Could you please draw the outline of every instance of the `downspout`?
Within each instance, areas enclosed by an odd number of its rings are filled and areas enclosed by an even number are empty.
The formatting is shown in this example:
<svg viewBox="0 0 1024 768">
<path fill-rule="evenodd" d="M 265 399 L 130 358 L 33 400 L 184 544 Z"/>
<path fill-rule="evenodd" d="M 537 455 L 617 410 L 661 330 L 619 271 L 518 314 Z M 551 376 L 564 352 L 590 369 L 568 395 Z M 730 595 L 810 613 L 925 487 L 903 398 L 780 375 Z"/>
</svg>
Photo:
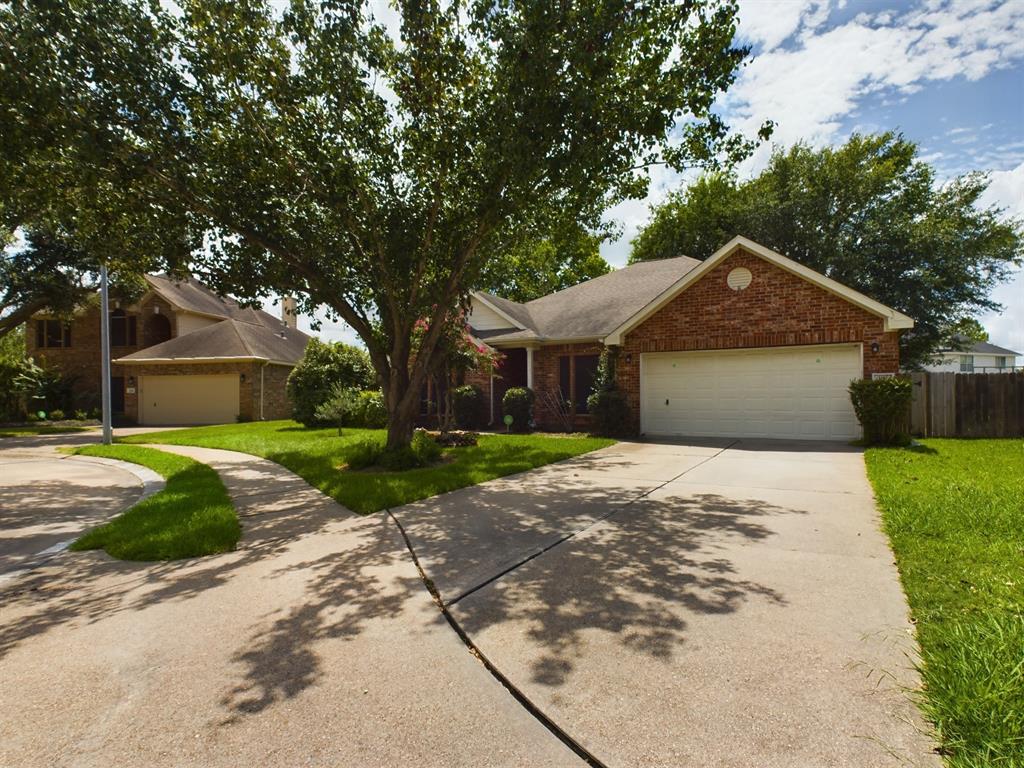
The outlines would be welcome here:
<svg viewBox="0 0 1024 768">
<path fill-rule="evenodd" d="M 489 425 L 493 425 L 495 420 L 494 405 L 494 386 L 495 378 L 492 367 L 492 371 L 490 375 L 489 400 L 490 400 L 490 416 Z"/>
<path fill-rule="evenodd" d="M 260 421 L 264 421 L 264 374 L 265 368 L 269 363 L 269 361 L 265 361 L 261 366 L 260 373 Z"/>
</svg>

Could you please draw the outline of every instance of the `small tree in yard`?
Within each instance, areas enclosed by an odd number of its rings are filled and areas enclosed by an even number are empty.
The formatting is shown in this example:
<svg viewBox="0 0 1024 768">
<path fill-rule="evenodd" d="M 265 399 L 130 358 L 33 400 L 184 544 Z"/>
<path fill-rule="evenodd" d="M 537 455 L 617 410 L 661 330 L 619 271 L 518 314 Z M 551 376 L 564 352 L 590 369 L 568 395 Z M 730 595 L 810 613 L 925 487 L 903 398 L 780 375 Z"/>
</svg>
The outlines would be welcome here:
<svg viewBox="0 0 1024 768">
<path fill-rule="evenodd" d="M 749 52 L 732 44 L 738 8 L 733 0 L 579 0 L 559 3 L 396 1 L 398 28 L 388 32 L 362 0 L 294 0 L 284 5 L 258 0 L 184 0 L 175 4 L 122 0 L 60 3 L 16 0 L 0 8 L 0 132 L 17 146 L 0 164 L 0 203 L 12 218 L 46 209 L 87 220 L 132 221 L 134 216 L 166 214 L 193 252 L 193 267 L 220 291 L 246 300 L 276 294 L 297 295 L 304 310 L 322 306 L 361 336 L 382 386 L 389 416 L 387 448 L 408 447 L 422 389 L 449 318 L 494 255 L 577 222 L 595 230 L 604 211 L 622 199 L 645 195 L 650 166 L 732 163 L 749 153 L 752 142 L 730 133 L 711 108 Z M 414 351 L 414 328 L 422 318 L 428 327 Z M 64 205 L 63 189 L 76 189 L 75 206 Z M 38 169 L 51 166 L 60 171 L 60 184 Z"/>
<path fill-rule="evenodd" d="M 319 423 L 334 423 L 337 427 L 338 434 L 341 435 L 345 421 L 359 408 L 360 392 L 353 388 L 335 384 L 326 400 L 316 409 L 315 417 Z"/>
<path fill-rule="evenodd" d="M 587 399 L 588 410 L 592 416 L 596 434 L 611 436 L 621 436 L 626 434 L 630 428 L 629 409 L 624 393 L 617 389 L 615 375 L 616 354 L 606 348 L 602 351 L 593 384 L 592 392 Z"/>
</svg>

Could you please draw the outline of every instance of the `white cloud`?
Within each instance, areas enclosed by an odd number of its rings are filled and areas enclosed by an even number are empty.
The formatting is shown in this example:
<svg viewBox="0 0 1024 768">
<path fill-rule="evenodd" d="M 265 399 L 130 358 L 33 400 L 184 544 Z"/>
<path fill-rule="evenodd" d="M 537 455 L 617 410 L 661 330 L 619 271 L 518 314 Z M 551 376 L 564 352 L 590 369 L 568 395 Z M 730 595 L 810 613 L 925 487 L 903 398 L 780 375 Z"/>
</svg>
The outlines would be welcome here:
<svg viewBox="0 0 1024 768">
<path fill-rule="evenodd" d="M 936 3 L 904 13 L 861 14 L 852 20 L 820 33 L 806 27 L 792 47 L 769 46 L 786 29 L 796 29 L 808 12 L 809 3 L 800 4 L 802 9 L 794 22 L 792 5 L 779 4 L 775 27 L 762 17 L 770 16 L 765 3 L 753 2 L 755 27 L 767 51 L 756 57 L 742 73 L 722 103 L 734 126 L 750 134 L 767 118 L 778 123 L 773 140 L 786 145 L 801 140 L 820 146 L 835 140 L 844 119 L 855 112 L 859 101 L 867 95 L 889 92 L 904 95 L 918 90 L 929 82 L 960 77 L 974 80 L 1024 57 L 1024 3 L 979 1 Z M 768 154 L 765 148 L 747 170 L 759 168 Z"/>
<path fill-rule="evenodd" d="M 324 341 L 340 341 L 353 345 L 364 347 L 365 345 L 352 328 L 346 323 L 329 319 L 326 312 L 319 309 L 312 317 L 307 314 L 299 314 L 297 318 L 297 325 L 299 329 Z M 280 305 L 276 299 L 268 299 L 263 302 L 263 310 L 276 317 L 281 315 Z M 321 321 L 319 330 L 315 330 L 311 327 L 314 319 Z"/>
<path fill-rule="evenodd" d="M 827 16 L 832 4 L 826 0 L 785 0 L 781 2 L 769 0 L 750 0 L 741 4 L 739 9 L 738 36 L 743 39 L 761 45 L 764 51 L 773 49 L 797 32 L 803 24 L 814 27 L 823 22 Z"/>
<path fill-rule="evenodd" d="M 742 72 L 719 106 L 733 127 L 751 136 L 766 118 L 777 122 L 773 141 L 784 146 L 802 140 L 819 147 L 846 140 L 840 131 L 865 97 L 877 94 L 895 102 L 933 82 L 961 77 L 974 80 L 1024 58 L 1024 2 L 983 0 L 928 0 L 909 9 L 894 1 L 895 8 L 874 14 L 862 13 L 842 24 L 826 29 L 828 14 L 846 3 L 827 0 L 741 0 L 738 31 L 739 40 L 754 43 L 759 53 Z M 618 242 L 603 246 L 602 253 L 612 264 L 621 265 L 628 256 L 628 241 L 649 218 L 648 206 L 663 199 L 667 189 L 678 187 L 681 178 L 667 173 L 651 190 L 647 200 L 622 204 L 608 214 L 623 224 L 624 234 Z M 1023 151 L 1010 145 L 971 140 L 962 145 L 976 167 L 1002 169 L 1020 162 Z M 766 145 L 738 169 L 741 176 L 749 176 L 764 166 L 772 148 Z M 948 132 L 956 136 L 975 134 L 992 126 L 975 129 L 963 126 Z M 928 159 L 943 157 L 936 151 Z M 864 124 L 864 131 L 877 127 Z M 939 117 L 940 126 L 949 118 Z"/>
<path fill-rule="evenodd" d="M 1024 353 L 1024 269 L 1018 269 L 1013 279 L 997 288 L 993 293 L 993 298 L 1004 306 L 1004 311 L 997 313 L 989 313 L 980 319 L 988 332 L 992 343 Z M 1024 161 L 1014 169 L 991 173 L 991 184 L 980 202 L 983 206 L 995 205 L 1006 210 L 1006 215 L 1024 220 Z M 1018 358 L 1018 363 L 1024 364 L 1024 358 Z"/>
</svg>

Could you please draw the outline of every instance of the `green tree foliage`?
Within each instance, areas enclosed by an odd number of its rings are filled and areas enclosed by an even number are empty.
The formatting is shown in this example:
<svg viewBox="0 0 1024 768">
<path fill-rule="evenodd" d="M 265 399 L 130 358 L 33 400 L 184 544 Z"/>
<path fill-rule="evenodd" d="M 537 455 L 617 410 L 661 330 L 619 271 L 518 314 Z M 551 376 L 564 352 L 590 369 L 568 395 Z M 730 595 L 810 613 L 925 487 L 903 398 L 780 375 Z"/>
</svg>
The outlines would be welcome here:
<svg viewBox="0 0 1024 768">
<path fill-rule="evenodd" d="M 939 185 L 932 167 L 917 158 L 917 146 L 894 133 L 867 136 L 855 135 L 843 147 L 815 150 L 803 144 L 775 152 L 763 173 L 744 183 L 725 175 L 707 176 L 654 209 L 651 222 L 633 242 L 632 261 L 687 255 L 703 260 L 735 235 L 740 233 L 914 318 L 915 329 L 902 335 L 902 363 L 910 368 L 922 363 L 948 339 L 948 329 L 963 318 L 998 307 L 989 294 L 1024 257 L 1024 235 L 1020 221 L 1005 219 L 1003 211 L 976 205 L 989 183 L 982 174 L 969 174 Z"/>
<path fill-rule="evenodd" d="M 605 236 L 592 234 L 576 223 L 557 235 L 522 242 L 499 254 L 485 263 L 477 288 L 519 302 L 526 302 L 610 272 L 610 265 L 600 256 L 599 247 Z"/>
<path fill-rule="evenodd" d="M 340 343 L 326 343 L 314 338 L 308 343 L 303 357 L 290 374 L 287 383 L 287 394 L 291 402 L 294 418 L 307 426 L 312 426 L 321 423 L 316 411 L 329 400 L 332 394 L 337 388 L 363 390 L 375 387 L 375 375 L 366 352 L 360 348 Z"/>
<path fill-rule="evenodd" d="M 947 343 L 955 347 L 966 346 L 979 342 L 986 342 L 990 339 L 988 333 L 980 323 L 974 318 L 966 317 L 955 322 L 947 331 Z"/>
<path fill-rule="evenodd" d="M 731 163 L 749 153 L 751 142 L 731 133 L 711 108 L 749 52 L 732 44 L 737 11 L 735 1 L 583 0 L 560 3 L 397 1 L 398 40 L 373 18 L 367 0 L 294 0 L 283 7 L 268 0 L 188 0 L 168 5 L 144 0 L 15 0 L 0 10 L 0 133 L 17 151 L 4 153 L 0 199 L 9 222 L 45 209 L 64 222 L 77 206 L 76 237 L 90 253 L 129 253 L 135 231 L 165 234 L 158 244 L 166 255 L 185 248 L 219 291 L 251 300 L 273 293 L 299 296 L 304 310 L 323 305 L 362 337 L 381 382 L 389 412 L 388 447 L 408 446 L 424 380 L 442 330 L 494 254 L 577 222 L 593 228 L 608 205 L 646 193 L 649 166 Z M 413 355 L 413 326 L 423 318 L 430 329 Z M 112 234 L 106 242 L 94 236 L 106 226 Z"/>
</svg>

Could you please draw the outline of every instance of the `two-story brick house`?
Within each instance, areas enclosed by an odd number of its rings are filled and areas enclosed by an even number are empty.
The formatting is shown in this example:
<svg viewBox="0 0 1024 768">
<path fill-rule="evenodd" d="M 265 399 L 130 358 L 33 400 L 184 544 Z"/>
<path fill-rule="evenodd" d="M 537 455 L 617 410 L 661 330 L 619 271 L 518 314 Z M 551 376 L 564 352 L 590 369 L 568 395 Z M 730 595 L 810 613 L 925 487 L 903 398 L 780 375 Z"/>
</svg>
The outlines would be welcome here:
<svg viewBox="0 0 1024 768">
<path fill-rule="evenodd" d="M 112 299 L 110 317 L 112 411 L 118 421 L 145 424 L 204 424 L 289 417 L 290 408 L 285 391 L 287 376 L 301 358 L 309 337 L 296 328 L 293 302 L 285 301 L 281 319 L 221 297 L 193 278 L 182 281 L 151 274 L 145 278 L 149 289 L 138 301 L 126 304 Z M 31 319 L 26 337 L 28 355 L 59 369 L 72 384 L 75 407 L 90 408 L 99 404 L 101 385 L 100 311 L 95 301 L 82 308 L 68 323 L 42 314 Z"/>
<path fill-rule="evenodd" d="M 615 350 L 617 386 L 626 393 L 636 432 L 651 435 L 731 436 L 848 440 L 861 434 L 847 390 L 852 379 L 897 373 L 899 366 L 898 333 L 913 326 L 911 318 L 746 238 L 737 237 L 703 262 L 685 257 L 636 264 L 524 304 L 483 293 L 473 293 L 469 320 L 473 335 L 506 355 L 495 377 L 477 377 L 473 382 L 483 388 L 491 417 L 497 424 L 502 393 L 510 386 L 527 386 L 544 395 L 534 415 L 542 427 L 561 428 L 561 418 L 542 407 L 560 397 L 571 402 L 575 429 L 589 427 L 586 403 L 602 349 Z"/>
</svg>

